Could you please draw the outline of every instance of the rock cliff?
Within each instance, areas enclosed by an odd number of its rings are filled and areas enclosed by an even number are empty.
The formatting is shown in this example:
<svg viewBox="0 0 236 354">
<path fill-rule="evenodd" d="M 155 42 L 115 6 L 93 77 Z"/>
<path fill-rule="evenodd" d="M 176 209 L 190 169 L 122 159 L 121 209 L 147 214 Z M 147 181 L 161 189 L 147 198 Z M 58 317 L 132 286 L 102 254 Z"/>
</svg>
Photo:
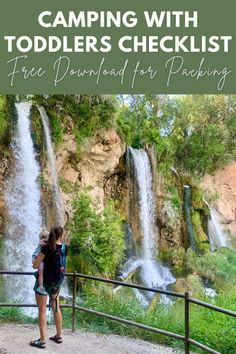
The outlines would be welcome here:
<svg viewBox="0 0 236 354">
<path fill-rule="evenodd" d="M 99 200 L 100 208 L 103 208 L 106 197 L 112 197 L 120 201 L 120 209 L 125 210 L 123 194 L 125 194 L 121 181 L 124 177 L 125 173 L 122 171 L 123 167 L 122 162 L 122 157 L 125 151 L 125 146 L 122 142 L 114 129 L 110 129 L 85 140 L 79 157 L 77 153 L 77 146 L 75 137 L 72 131 L 64 135 L 62 144 L 55 149 L 56 165 L 59 179 L 72 183 L 76 183 L 80 192 L 88 186 L 88 192 L 94 200 Z M 67 218 L 71 216 L 71 209 L 67 202 L 70 196 L 62 191 L 63 202 Z"/>
<path fill-rule="evenodd" d="M 78 191 L 83 191 L 86 187 L 93 200 L 99 200 L 101 210 L 107 198 L 112 198 L 118 202 L 117 207 L 119 211 L 131 225 L 137 244 L 141 242 L 141 237 L 138 213 L 137 193 L 134 183 L 128 181 L 125 157 L 126 146 L 114 129 L 105 130 L 96 134 L 92 137 L 84 139 L 81 150 L 79 155 L 72 121 L 68 118 L 62 143 L 54 147 L 56 167 L 59 181 L 63 182 L 76 183 Z M 149 150 L 149 157 L 151 161 L 153 176 L 153 186 L 156 199 L 156 218 L 159 231 L 158 240 L 160 250 L 167 250 L 190 247 L 185 223 L 183 202 L 184 196 L 183 181 L 173 169 L 171 173 L 171 183 L 178 196 L 180 205 L 178 211 L 173 205 L 173 194 L 166 188 L 167 182 L 162 176 L 157 173 L 157 159 L 155 150 Z M 223 229 L 228 230 L 232 237 L 236 237 L 236 162 L 231 162 L 224 169 L 217 171 L 214 176 L 205 175 L 201 186 L 212 199 L 211 205 L 215 211 Z M 52 192 L 52 178 L 49 163 L 45 151 L 45 144 L 42 143 L 37 151 L 40 157 L 42 172 L 40 179 L 42 187 L 42 204 L 43 218 L 49 227 L 55 223 L 54 212 L 55 207 Z M 10 155 L 6 156 L 1 152 L 0 171 L 0 238 L 4 233 L 7 214 L 3 193 L 3 187 L 9 173 L 10 165 L 14 164 Z M 65 222 L 72 218 L 72 211 L 69 202 L 71 195 L 65 192 L 62 187 L 61 191 L 64 208 L 64 216 Z"/>
<path fill-rule="evenodd" d="M 233 238 L 236 238 L 236 162 L 231 162 L 222 169 L 215 171 L 214 176 L 206 175 L 203 179 L 201 186 L 205 192 L 208 197 L 211 206 L 215 212 L 222 228 L 227 233 Z"/>
</svg>

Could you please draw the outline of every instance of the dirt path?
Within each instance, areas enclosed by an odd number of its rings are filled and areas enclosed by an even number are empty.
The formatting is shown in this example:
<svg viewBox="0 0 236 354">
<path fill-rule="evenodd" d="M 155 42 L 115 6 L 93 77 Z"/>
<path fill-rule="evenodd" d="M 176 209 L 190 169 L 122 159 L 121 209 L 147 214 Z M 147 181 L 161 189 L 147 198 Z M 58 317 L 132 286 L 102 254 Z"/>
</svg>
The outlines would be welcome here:
<svg viewBox="0 0 236 354">
<path fill-rule="evenodd" d="M 146 341 L 114 335 L 104 335 L 87 332 L 78 331 L 74 334 L 70 330 L 64 329 L 63 334 L 64 340 L 62 344 L 57 344 L 48 340 L 47 342 L 47 346 L 43 353 L 59 353 L 68 354 L 72 353 L 87 354 L 130 354 L 128 353 L 137 354 L 167 354 L 178 353 L 171 348 L 146 342 Z M 32 325 L 25 325 L 7 324 L 0 327 L 0 354 L 26 354 L 39 353 L 38 349 L 29 346 L 30 340 L 39 338 L 38 326 Z M 48 336 L 54 335 L 55 328 L 52 326 L 48 328 Z"/>
</svg>

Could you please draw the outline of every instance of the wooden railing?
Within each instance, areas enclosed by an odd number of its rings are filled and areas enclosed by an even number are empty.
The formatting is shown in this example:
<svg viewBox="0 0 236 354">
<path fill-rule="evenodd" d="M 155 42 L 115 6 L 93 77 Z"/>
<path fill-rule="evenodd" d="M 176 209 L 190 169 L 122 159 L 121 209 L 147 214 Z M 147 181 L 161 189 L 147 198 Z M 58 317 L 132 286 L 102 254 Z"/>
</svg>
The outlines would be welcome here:
<svg viewBox="0 0 236 354">
<path fill-rule="evenodd" d="M 59 305 L 62 308 L 72 308 L 72 331 L 74 332 L 76 328 L 76 314 L 77 310 L 100 316 L 108 319 L 150 331 L 171 337 L 184 341 L 185 345 L 185 353 L 189 354 L 189 345 L 192 344 L 204 350 L 209 353 L 218 354 L 220 353 L 211 348 L 190 338 L 189 335 L 189 310 L 190 302 L 230 316 L 236 317 L 236 313 L 232 311 L 207 303 L 191 298 L 187 292 L 184 294 L 171 291 L 135 285 L 118 281 L 101 278 L 88 275 L 80 274 L 75 272 L 73 273 L 66 273 L 66 277 L 73 277 L 73 296 L 72 305 L 66 304 Z M 182 335 L 149 326 L 122 318 L 103 313 L 90 309 L 79 306 L 76 305 L 77 289 L 77 277 L 79 278 L 88 279 L 111 284 L 157 293 L 184 299 L 185 303 L 185 335 Z M 37 304 L 27 304 L 5 303 L 0 303 L 0 307 L 37 307 Z M 1 271 L 0 274 L 5 275 L 33 275 L 33 272 L 23 272 Z"/>
</svg>

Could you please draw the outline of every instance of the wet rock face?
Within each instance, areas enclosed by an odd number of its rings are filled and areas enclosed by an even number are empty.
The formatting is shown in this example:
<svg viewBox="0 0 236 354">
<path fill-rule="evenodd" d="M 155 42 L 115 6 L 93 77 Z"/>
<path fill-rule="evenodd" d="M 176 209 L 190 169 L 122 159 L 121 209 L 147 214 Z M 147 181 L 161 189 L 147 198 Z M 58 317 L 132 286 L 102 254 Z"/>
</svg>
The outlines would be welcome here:
<svg viewBox="0 0 236 354">
<path fill-rule="evenodd" d="M 128 189 L 127 193 L 128 197 L 127 208 L 127 220 L 131 226 L 132 231 L 135 238 L 135 240 L 138 246 L 142 244 L 142 238 L 143 236 L 142 227 L 139 214 L 140 214 L 140 208 L 138 202 L 138 187 L 131 170 L 131 175 L 130 179 L 128 183 Z"/>
<path fill-rule="evenodd" d="M 207 174 L 203 179 L 201 186 L 205 192 L 209 197 L 211 207 L 214 211 L 221 226 L 223 230 L 228 230 L 233 238 L 236 238 L 236 162 L 231 162 L 223 168 L 225 169 L 217 170 L 213 176 Z"/>
<path fill-rule="evenodd" d="M 157 224 L 159 231 L 159 236 L 158 240 L 159 244 L 159 249 L 165 251 L 165 250 L 178 249 L 182 247 L 186 250 L 189 246 L 189 241 L 186 227 L 186 223 L 184 217 L 184 198 L 182 182 L 178 176 L 177 177 L 173 171 L 172 174 L 172 182 L 178 192 L 182 207 L 178 214 L 170 201 L 172 196 L 165 190 L 165 186 L 166 182 L 164 178 L 160 176 L 159 177 L 155 171 L 154 177 L 154 181 L 156 181 L 155 191 L 156 205 Z"/>
<path fill-rule="evenodd" d="M 119 212 L 120 212 L 125 218 L 128 212 L 128 183 L 126 167 L 125 158 L 123 154 L 120 159 L 119 163 L 116 167 L 112 174 L 109 174 L 106 178 L 104 182 L 104 188 L 105 198 L 111 198 L 114 200 L 118 201 L 117 207 Z"/>
<path fill-rule="evenodd" d="M 0 237 L 3 237 L 5 234 L 5 226 L 7 221 L 8 215 L 8 214 L 4 197 L 4 192 L 5 182 L 10 172 L 10 163 L 13 163 L 9 155 L 8 157 L 0 156 Z"/>
<path fill-rule="evenodd" d="M 89 146 L 85 147 L 81 155 L 80 167 L 81 173 L 81 186 L 84 187 L 92 186 L 93 188 L 89 194 L 93 197 L 93 199 L 99 198 L 101 205 L 104 205 L 105 199 L 105 185 L 107 180 L 113 176 L 117 175 L 116 179 L 120 181 L 118 177 L 119 171 L 119 167 L 117 170 L 117 167 L 120 163 L 121 156 L 125 153 L 125 147 L 122 143 L 119 137 L 114 129 L 110 129 L 110 130 L 103 132 L 100 136 L 96 136 Z M 120 176 L 122 177 L 122 172 Z"/>
<path fill-rule="evenodd" d="M 78 156 L 76 139 L 71 128 L 63 135 L 63 143 L 54 149 L 58 179 L 77 185 L 77 191 L 83 191 L 87 186 L 92 188 L 88 189 L 88 193 L 94 200 L 99 199 L 102 210 L 106 198 L 113 198 L 119 201 L 119 209 L 124 212 L 126 208 L 125 204 L 126 188 L 126 172 L 122 157 L 125 151 L 125 146 L 121 141 L 115 130 L 111 129 L 103 132 L 91 138 L 86 139 L 82 147 L 82 152 Z M 65 213 L 65 221 L 72 217 L 72 210 L 68 202 L 72 196 L 66 193 L 61 190 Z M 51 209 L 53 202 L 50 196 L 50 188 L 46 188 L 44 195 L 44 208 L 49 210 L 45 213 L 50 220 Z M 50 167 L 47 160 L 44 162 L 43 173 L 45 179 L 51 183 L 51 178 Z"/>
<path fill-rule="evenodd" d="M 131 228 L 134 239 L 137 246 L 141 246 L 142 242 L 143 235 L 143 231 L 141 223 L 140 217 L 139 194 L 137 177 L 137 173 L 133 157 L 128 148 L 125 157 L 126 171 L 127 181 L 126 204 L 126 212 L 125 216 Z"/>
</svg>

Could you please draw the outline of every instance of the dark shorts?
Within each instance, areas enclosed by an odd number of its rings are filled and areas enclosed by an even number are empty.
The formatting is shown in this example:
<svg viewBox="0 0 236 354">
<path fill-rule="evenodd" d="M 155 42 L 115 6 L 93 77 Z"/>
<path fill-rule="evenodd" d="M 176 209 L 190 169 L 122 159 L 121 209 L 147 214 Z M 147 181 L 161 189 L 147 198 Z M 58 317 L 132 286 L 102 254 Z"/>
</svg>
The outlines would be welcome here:
<svg viewBox="0 0 236 354">
<path fill-rule="evenodd" d="M 58 283 L 57 283 L 50 286 L 45 285 L 45 289 L 48 294 L 51 293 L 49 294 L 56 295 L 54 294 L 59 294 L 61 285 Z M 35 284 L 33 288 L 34 291 L 36 291 L 36 290 L 39 286 L 38 279 L 36 279 Z M 42 296 L 44 296 L 43 294 Z"/>
</svg>

